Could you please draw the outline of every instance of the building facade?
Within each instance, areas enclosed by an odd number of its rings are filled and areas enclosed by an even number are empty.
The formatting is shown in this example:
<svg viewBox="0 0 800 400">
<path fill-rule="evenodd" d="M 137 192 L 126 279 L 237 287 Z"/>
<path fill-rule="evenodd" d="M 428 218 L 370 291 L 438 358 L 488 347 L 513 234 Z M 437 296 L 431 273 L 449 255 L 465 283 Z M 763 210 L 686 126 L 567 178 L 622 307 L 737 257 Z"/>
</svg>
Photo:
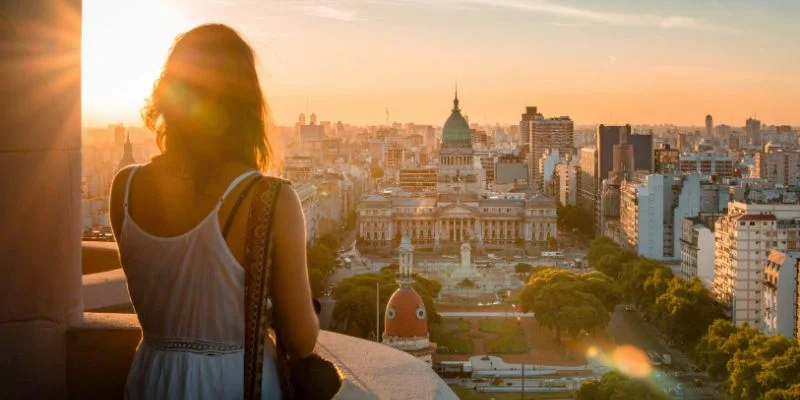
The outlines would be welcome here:
<svg viewBox="0 0 800 400">
<path fill-rule="evenodd" d="M 687 281 L 697 277 L 709 289 L 713 288 L 714 270 L 714 256 L 715 248 L 713 231 L 698 222 L 697 218 L 683 218 L 681 228 L 681 277 Z"/>
<path fill-rule="evenodd" d="M 567 116 L 563 116 L 555 118 L 545 118 L 538 114 L 530 124 L 530 152 L 529 175 L 531 178 L 531 186 L 534 190 L 543 191 L 544 189 L 545 171 L 543 171 L 541 161 L 548 151 L 552 154 L 559 154 L 564 155 L 573 153 L 574 122 Z"/>
<path fill-rule="evenodd" d="M 753 177 L 767 179 L 772 182 L 789 186 L 800 186 L 800 152 L 790 151 L 768 151 L 766 152 L 756 152 L 755 157 L 754 172 Z"/>
<path fill-rule="evenodd" d="M 761 328 L 762 333 L 769 335 L 781 335 L 788 338 L 796 338 L 797 316 L 797 292 L 798 252 L 785 252 L 773 249 L 768 252 L 763 270 L 763 295 L 762 312 L 763 318 Z"/>
<path fill-rule="evenodd" d="M 708 152 L 704 153 L 685 153 L 680 156 L 680 171 L 683 173 L 698 173 L 709 176 L 715 176 L 720 178 L 731 177 L 734 175 L 734 162 L 730 157 L 724 156 L 719 156 L 713 153 Z"/>
<path fill-rule="evenodd" d="M 728 213 L 717 220 L 715 224 L 715 270 L 713 291 L 717 299 L 729 307 L 732 320 L 740 325 L 746 322 L 756 327 L 761 326 L 762 318 L 763 287 L 762 283 L 764 267 L 769 251 L 775 249 L 782 251 L 797 251 L 800 247 L 798 236 L 800 229 L 800 204 L 780 204 L 776 203 L 752 204 L 731 200 L 728 207 Z"/>
<path fill-rule="evenodd" d="M 512 245 L 521 242 L 545 242 L 551 238 L 557 238 L 557 224 L 556 205 L 553 200 L 540 194 L 522 193 L 509 193 L 486 196 L 471 194 L 410 195 L 406 192 L 390 195 L 373 195 L 363 198 L 358 205 L 358 243 L 364 250 L 394 248 L 404 233 L 408 233 L 410 239 L 415 246 L 422 248 L 435 248 L 469 241 L 479 249 L 489 245 Z"/>
</svg>

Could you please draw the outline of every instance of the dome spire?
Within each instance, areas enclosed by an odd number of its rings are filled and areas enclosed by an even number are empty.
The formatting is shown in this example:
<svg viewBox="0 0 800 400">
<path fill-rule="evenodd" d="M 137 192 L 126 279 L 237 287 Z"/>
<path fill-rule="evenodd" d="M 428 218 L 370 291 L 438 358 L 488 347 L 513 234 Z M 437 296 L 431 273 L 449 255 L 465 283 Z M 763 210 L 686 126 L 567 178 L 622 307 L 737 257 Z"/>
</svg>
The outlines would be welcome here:
<svg viewBox="0 0 800 400">
<path fill-rule="evenodd" d="M 458 91 L 457 93 L 458 85 L 456 80 L 455 87 L 455 94 L 453 104 L 454 102 L 454 107 L 453 112 L 457 112 L 461 110 L 459 108 Z"/>
</svg>

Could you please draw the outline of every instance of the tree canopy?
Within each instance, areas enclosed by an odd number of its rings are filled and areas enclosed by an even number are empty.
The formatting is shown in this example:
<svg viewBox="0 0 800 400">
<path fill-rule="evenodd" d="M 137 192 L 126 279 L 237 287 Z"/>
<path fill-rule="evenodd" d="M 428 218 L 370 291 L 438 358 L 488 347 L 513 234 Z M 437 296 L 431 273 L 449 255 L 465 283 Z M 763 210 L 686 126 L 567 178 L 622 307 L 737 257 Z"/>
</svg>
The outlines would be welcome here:
<svg viewBox="0 0 800 400">
<path fill-rule="evenodd" d="M 797 399 L 800 392 L 800 344 L 795 340 L 779 336 L 765 336 L 746 324 L 737 328 L 731 322 L 724 320 L 717 320 L 709 328 L 708 332 L 699 343 L 696 350 L 698 362 L 705 367 L 709 375 L 717 379 L 726 379 L 728 395 L 732 399 Z"/>
<path fill-rule="evenodd" d="M 665 394 L 660 391 L 643 380 L 632 379 L 617 371 L 610 371 L 602 376 L 599 381 L 586 381 L 581 385 L 576 393 L 576 400 L 621 400 L 626 399 L 659 400 L 668 398 Z"/>
<path fill-rule="evenodd" d="M 530 276 L 528 283 L 519 296 L 523 311 L 533 311 L 536 315 L 537 321 L 555 331 L 556 336 L 559 340 L 563 331 L 574 336 L 582 331 L 591 332 L 606 326 L 610 319 L 610 312 L 619 300 L 619 290 L 615 282 L 601 273 L 581 275 L 551 267 L 534 269 Z"/>
</svg>

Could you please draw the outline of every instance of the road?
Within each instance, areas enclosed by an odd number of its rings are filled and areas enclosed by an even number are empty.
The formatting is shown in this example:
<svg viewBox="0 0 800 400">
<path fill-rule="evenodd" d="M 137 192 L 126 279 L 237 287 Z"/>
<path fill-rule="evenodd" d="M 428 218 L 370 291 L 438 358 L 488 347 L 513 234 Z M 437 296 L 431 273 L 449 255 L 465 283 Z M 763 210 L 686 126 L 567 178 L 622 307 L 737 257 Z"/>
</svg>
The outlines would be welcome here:
<svg viewBox="0 0 800 400">
<path fill-rule="evenodd" d="M 637 311 L 625 311 L 623 305 L 616 307 L 607 328 L 607 332 L 615 341 L 617 345 L 625 344 L 634 346 L 644 351 L 653 350 L 661 354 L 671 354 L 674 366 L 665 367 L 653 374 L 662 387 L 674 387 L 680 384 L 684 389 L 684 399 L 715 399 L 722 398 L 715 390 L 709 387 L 695 387 L 692 379 L 696 376 L 702 376 L 702 374 L 694 374 L 681 367 L 690 365 L 691 361 L 679 351 L 667 347 L 659 338 L 659 333 L 644 322 Z"/>
</svg>

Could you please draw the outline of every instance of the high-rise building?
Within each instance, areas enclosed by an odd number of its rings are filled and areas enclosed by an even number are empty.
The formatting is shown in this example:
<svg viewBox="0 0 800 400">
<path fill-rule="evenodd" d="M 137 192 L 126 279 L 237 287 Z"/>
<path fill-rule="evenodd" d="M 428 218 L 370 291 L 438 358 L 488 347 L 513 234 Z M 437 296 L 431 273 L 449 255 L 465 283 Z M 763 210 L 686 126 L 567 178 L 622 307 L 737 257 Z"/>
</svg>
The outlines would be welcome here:
<svg viewBox="0 0 800 400">
<path fill-rule="evenodd" d="M 706 139 L 711 139 L 713 135 L 713 126 L 714 128 L 713 122 L 713 118 L 710 114 L 705 117 Z"/>
<path fill-rule="evenodd" d="M 767 152 L 755 152 L 754 177 L 767 179 L 772 182 L 785 185 L 800 186 L 800 152 L 780 151 L 768 150 Z"/>
<path fill-rule="evenodd" d="M 538 114 L 536 106 L 528 106 L 525 113 L 521 114 L 521 119 L 519 124 L 520 146 L 520 150 L 524 152 L 523 157 L 530 149 L 530 123 L 535 119 Z"/>
<path fill-rule="evenodd" d="M 718 300 L 729 306 L 731 318 L 738 326 L 746 322 L 755 327 L 761 326 L 763 316 L 762 312 L 764 268 L 770 250 L 791 251 L 800 250 L 800 204 L 785 204 L 774 202 L 746 203 L 732 200 L 728 206 L 728 213 L 715 222 L 715 260 L 714 293 Z"/>
<path fill-rule="evenodd" d="M 532 180 L 529 185 L 535 190 L 543 192 L 544 172 L 540 168 L 540 161 L 546 152 L 556 150 L 562 155 L 569 154 L 573 151 L 573 145 L 574 125 L 572 120 L 567 116 L 563 116 L 555 118 L 544 118 L 539 114 L 530 124 L 530 152 L 529 175 Z"/>
<path fill-rule="evenodd" d="M 753 118 L 748 118 L 746 121 L 745 132 L 747 140 L 750 144 L 756 145 L 760 146 L 762 144 L 761 129 L 761 121 Z"/>
<path fill-rule="evenodd" d="M 613 126 L 599 125 L 597 129 L 596 139 L 597 159 L 597 178 L 601 180 L 609 177 L 609 173 L 613 168 L 613 152 L 614 146 L 619 144 L 622 135 L 629 138 L 632 133 L 631 125 L 619 126 Z M 599 181 L 595 186 L 599 188 Z"/>
</svg>

